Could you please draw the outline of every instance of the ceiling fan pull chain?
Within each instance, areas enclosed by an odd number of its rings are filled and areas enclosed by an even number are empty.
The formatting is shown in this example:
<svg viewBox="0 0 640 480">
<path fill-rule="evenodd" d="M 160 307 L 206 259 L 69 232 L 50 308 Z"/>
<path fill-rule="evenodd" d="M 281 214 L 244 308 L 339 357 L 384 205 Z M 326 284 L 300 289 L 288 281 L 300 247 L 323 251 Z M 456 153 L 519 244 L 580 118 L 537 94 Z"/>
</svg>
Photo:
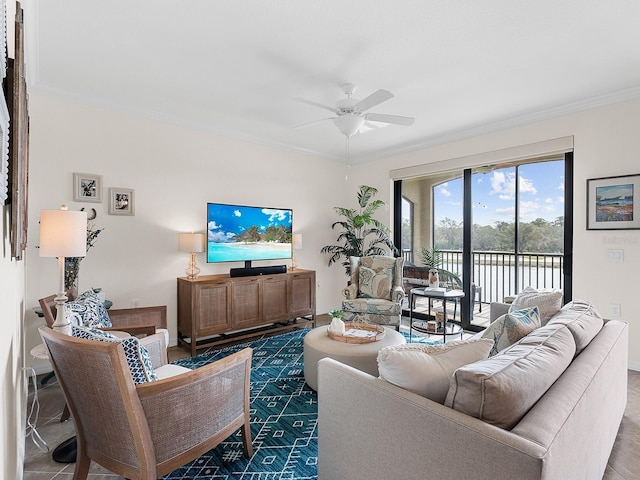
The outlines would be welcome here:
<svg viewBox="0 0 640 480">
<path fill-rule="evenodd" d="M 345 165 L 345 181 L 349 180 L 348 179 L 348 173 L 350 168 L 349 159 L 349 152 L 350 154 L 349 147 L 350 143 L 349 142 L 350 137 L 346 135 L 345 140 L 345 154 L 346 158 Z"/>
</svg>

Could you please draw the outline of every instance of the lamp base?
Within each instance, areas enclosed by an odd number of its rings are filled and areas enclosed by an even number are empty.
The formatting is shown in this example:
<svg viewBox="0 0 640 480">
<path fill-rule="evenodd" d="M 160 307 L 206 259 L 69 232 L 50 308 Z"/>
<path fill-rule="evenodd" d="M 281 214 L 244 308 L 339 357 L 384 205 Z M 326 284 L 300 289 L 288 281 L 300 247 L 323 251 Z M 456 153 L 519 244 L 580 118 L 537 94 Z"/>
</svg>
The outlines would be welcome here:
<svg viewBox="0 0 640 480">
<path fill-rule="evenodd" d="M 196 256 L 195 252 L 191 252 L 190 256 L 190 260 L 187 268 L 185 271 L 187 278 L 191 279 L 195 279 L 197 278 L 199 273 L 200 273 L 200 268 L 197 267 L 196 260 Z"/>
</svg>

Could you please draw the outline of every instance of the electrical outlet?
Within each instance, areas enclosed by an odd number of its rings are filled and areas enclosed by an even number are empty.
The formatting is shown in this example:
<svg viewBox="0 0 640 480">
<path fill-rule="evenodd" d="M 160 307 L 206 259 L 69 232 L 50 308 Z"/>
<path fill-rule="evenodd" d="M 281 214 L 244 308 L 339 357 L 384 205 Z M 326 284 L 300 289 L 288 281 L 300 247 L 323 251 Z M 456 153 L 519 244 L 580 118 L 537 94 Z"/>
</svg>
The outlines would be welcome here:
<svg viewBox="0 0 640 480">
<path fill-rule="evenodd" d="M 611 320 L 612 319 L 617 319 L 621 318 L 621 305 L 619 304 L 610 303 L 609 306 L 609 311 Z"/>
</svg>

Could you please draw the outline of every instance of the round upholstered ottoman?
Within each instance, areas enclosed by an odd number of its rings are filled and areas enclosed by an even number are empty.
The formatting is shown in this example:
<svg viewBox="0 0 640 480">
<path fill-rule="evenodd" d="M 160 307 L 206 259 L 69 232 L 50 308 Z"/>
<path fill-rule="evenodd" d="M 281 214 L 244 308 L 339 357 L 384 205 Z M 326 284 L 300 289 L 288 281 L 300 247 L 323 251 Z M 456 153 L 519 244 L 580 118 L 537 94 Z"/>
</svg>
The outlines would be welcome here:
<svg viewBox="0 0 640 480">
<path fill-rule="evenodd" d="M 377 356 L 380 349 L 387 346 L 404 344 L 406 341 L 404 335 L 389 327 L 385 327 L 386 332 L 384 338 L 378 341 L 359 344 L 347 343 L 331 339 L 327 334 L 327 326 L 321 326 L 310 331 L 304 338 L 304 375 L 306 383 L 313 389 L 317 391 L 317 364 L 320 359 L 327 357 L 331 358 L 378 377 Z"/>
</svg>

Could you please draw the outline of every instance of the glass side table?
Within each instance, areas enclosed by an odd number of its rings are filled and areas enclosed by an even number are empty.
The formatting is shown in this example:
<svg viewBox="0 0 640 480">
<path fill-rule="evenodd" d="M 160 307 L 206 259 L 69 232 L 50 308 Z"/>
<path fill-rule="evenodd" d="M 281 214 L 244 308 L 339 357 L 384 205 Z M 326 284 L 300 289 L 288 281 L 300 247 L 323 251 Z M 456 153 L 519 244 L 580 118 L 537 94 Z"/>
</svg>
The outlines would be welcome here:
<svg viewBox="0 0 640 480">
<path fill-rule="evenodd" d="M 463 330 L 461 326 L 448 321 L 446 305 L 447 301 L 452 301 L 457 302 L 466 295 L 460 290 L 450 290 L 448 291 L 426 287 L 412 288 L 409 293 L 410 331 L 410 341 L 411 343 L 413 330 L 430 335 L 441 335 L 445 343 L 447 335 L 460 335 L 461 340 L 463 335 Z M 416 299 L 419 297 L 424 297 L 428 299 L 429 309 L 429 316 L 431 313 L 431 299 L 437 299 L 442 300 L 443 306 L 443 321 L 433 330 L 428 330 L 426 322 L 422 322 L 418 323 L 414 326 L 413 314 L 415 309 Z"/>
</svg>

